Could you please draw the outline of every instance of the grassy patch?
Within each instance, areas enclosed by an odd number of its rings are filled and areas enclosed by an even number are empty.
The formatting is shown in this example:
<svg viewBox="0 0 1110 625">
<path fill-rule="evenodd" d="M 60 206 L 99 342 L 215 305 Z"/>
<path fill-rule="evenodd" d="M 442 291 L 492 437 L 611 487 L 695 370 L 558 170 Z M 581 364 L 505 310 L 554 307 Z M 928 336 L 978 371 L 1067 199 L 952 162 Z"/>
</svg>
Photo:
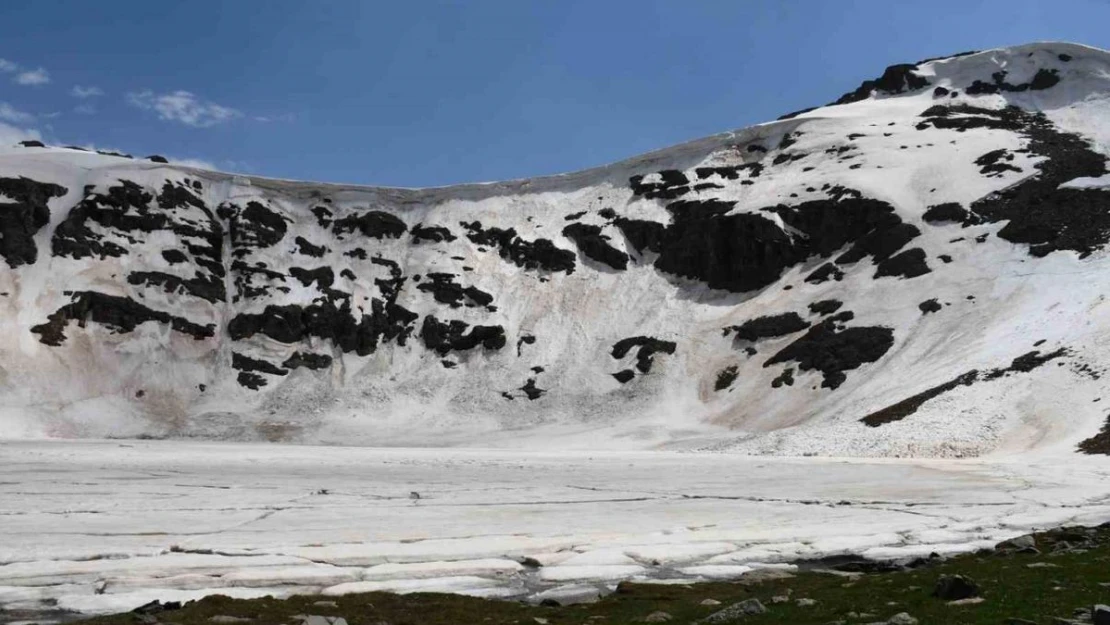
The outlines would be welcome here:
<svg viewBox="0 0 1110 625">
<path fill-rule="evenodd" d="M 1053 623 L 1055 618 L 1072 618 L 1077 608 L 1089 608 L 1096 603 L 1110 603 L 1110 524 L 1096 529 L 1067 528 L 1036 535 L 1036 549 L 1005 548 L 965 555 L 907 570 L 860 574 L 808 572 L 784 579 L 669 585 L 622 583 L 616 592 L 593 604 L 547 607 L 442 594 L 408 594 L 371 593 L 336 597 L 294 597 L 284 600 L 265 598 L 245 601 L 215 596 L 148 617 L 128 613 L 82 621 L 90 625 L 133 625 L 138 622 L 190 625 L 212 625 L 211 616 L 239 616 L 260 624 L 298 623 L 292 615 L 307 614 L 344 617 L 350 625 L 510 625 L 573 625 L 638 623 L 653 612 L 667 612 L 673 625 L 692 623 L 741 600 L 756 598 L 766 606 L 768 612 L 735 620 L 750 625 L 779 624 L 876 623 L 905 611 L 923 624 L 1003 625 L 1012 617 L 1039 623 Z M 931 595 L 940 575 L 958 575 L 970 577 L 981 589 L 982 602 L 955 606 Z M 701 605 L 705 599 L 722 602 L 718 606 Z M 335 601 L 335 607 L 314 604 L 319 601 Z"/>
</svg>

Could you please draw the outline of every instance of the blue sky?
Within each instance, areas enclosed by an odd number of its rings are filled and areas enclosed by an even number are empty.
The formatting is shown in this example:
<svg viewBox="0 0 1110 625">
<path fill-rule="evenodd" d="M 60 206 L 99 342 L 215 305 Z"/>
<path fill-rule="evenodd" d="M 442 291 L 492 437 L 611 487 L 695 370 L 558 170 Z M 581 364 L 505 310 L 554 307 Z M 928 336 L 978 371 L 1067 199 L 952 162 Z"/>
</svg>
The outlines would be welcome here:
<svg viewBox="0 0 1110 625">
<path fill-rule="evenodd" d="M 202 160 L 219 168 L 277 177 L 398 186 L 426 186 L 551 174 L 602 164 L 690 139 L 772 119 L 785 112 L 830 101 L 893 63 L 1039 40 L 1068 40 L 1110 49 L 1110 0 L 929 0 L 674 0 L 502 0 L 374 2 L 358 0 L 225 2 L 3 0 L 0 9 L 0 138 L 39 133 L 46 141 Z"/>
</svg>

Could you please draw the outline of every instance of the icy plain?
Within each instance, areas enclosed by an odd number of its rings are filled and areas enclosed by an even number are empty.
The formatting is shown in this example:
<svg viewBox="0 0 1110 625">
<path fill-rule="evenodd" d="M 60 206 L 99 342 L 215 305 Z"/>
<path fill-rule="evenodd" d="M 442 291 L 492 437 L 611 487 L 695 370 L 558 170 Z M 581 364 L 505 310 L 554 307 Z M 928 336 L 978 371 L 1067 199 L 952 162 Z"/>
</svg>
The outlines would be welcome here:
<svg viewBox="0 0 1110 625">
<path fill-rule="evenodd" d="M 1098 458 L 1048 455 L 969 460 L 782 458 L 664 452 L 525 452 L 447 449 L 380 449 L 161 441 L 25 441 L 0 444 L 0 610 L 61 610 L 91 614 L 127 610 L 151 600 L 186 600 L 214 593 L 245 597 L 274 594 L 441 590 L 493 597 L 589 599 L 627 579 L 679 582 L 737 576 L 758 568 L 791 568 L 797 561 L 849 554 L 893 560 L 974 550 L 1035 529 L 1070 523 L 1094 524 L 1110 520 L 1110 465 Z"/>
</svg>

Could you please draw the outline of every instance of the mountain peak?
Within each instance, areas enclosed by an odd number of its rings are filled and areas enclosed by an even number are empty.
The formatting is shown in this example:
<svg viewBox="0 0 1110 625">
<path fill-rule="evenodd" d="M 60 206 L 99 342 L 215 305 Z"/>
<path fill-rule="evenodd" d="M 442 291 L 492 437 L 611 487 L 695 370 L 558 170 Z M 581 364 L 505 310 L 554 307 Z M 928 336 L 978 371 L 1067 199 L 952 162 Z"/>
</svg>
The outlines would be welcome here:
<svg viewBox="0 0 1110 625">
<path fill-rule="evenodd" d="M 1106 92 L 1110 85 L 1110 52 L 1078 44 L 1058 42 L 1039 42 L 982 51 L 971 51 L 909 63 L 891 65 L 877 78 L 865 81 L 853 91 L 845 93 L 826 107 L 931 90 L 933 95 L 956 97 L 961 92 L 976 96 L 997 95 L 1007 98 L 1035 95 L 1065 81 L 1066 99 L 1074 99 L 1092 92 Z M 779 119 L 789 119 L 818 109 L 812 108 L 784 115 Z M 1055 106 L 1059 105 L 1060 97 L 1048 98 Z"/>
</svg>

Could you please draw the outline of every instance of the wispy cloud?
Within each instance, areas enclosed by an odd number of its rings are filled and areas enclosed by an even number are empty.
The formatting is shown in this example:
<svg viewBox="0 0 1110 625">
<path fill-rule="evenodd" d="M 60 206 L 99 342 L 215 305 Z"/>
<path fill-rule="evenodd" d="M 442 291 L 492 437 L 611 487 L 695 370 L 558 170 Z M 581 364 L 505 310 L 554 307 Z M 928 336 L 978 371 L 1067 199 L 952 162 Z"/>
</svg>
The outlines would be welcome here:
<svg viewBox="0 0 1110 625">
<path fill-rule="evenodd" d="M 13 79 L 17 84 L 36 86 L 46 84 L 50 82 L 50 78 L 48 73 L 44 68 L 40 67 L 36 69 L 21 72 Z"/>
<path fill-rule="evenodd" d="M 96 107 L 91 104 L 86 103 L 76 106 L 73 110 L 74 112 L 81 115 L 92 115 L 97 112 Z"/>
<path fill-rule="evenodd" d="M 18 124 L 28 123 L 34 120 L 34 116 L 28 113 L 19 110 L 13 107 L 8 102 L 0 102 L 0 120 Z"/>
<path fill-rule="evenodd" d="M 213 163 L 202 159 L 192 158 L 181 158 L 170 156 L 165 157 L 173 164 L 201 169 L 214 170 L 219 170 Z"/>
<path fill-rule="evenodd" d="M 6 59 L 0 58 L 0 73 L 10 73 L 15 71 L 19 68 L 17 64 Z"/>
<path fill-rule="evenodd" d="M 83 99 L 100 96 L 104 96 L 104 91 L 98 87 L 94 86 L 87 86 L 75 85 L 71 90 L 70 94 L 74 97 Z"/>
<path fill-rule="evenodd" d="M 242 116 L 241 112 L 235 109 L 210 102 L 201 101 L 191 92 L 180 90 L 164 94 L 156 94 L 149 90 L 127 94 L 128 102 L 141 109 L 156 111 L 162 120 L 178 122 L 190 126 L 200 128 L 210 127 L 227 122 Z"/>
<path fill-rule="evenodd" d="M 284 122 L 293 122 L 295 118 L 292 113 L 283 113 L 285 114 L 271 115 L 264 115 L 254 116 L 252 120 L 263 123 Z"/>
<path fill-rule="evenodd" d="M 33 129 L 23 129 L 0 122 L 0 145 L 7 146 L 13 145 L 21 141 L 34 140 L 41 140 L 42 137 L 38 131 Z"/>
</svg>

